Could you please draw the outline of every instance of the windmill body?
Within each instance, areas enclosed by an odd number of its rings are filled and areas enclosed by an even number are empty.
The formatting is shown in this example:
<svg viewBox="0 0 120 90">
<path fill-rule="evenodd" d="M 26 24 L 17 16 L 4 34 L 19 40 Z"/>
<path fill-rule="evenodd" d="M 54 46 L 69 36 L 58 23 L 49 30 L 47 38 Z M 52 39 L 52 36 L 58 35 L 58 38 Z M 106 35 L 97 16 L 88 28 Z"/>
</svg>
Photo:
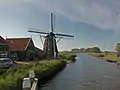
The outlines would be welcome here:
<svg viewBox="0 0 120 90">
<path fill-rule="evenodd" d="M 54 59 L 58 58 L 58 53 L 57 42 L 60 41 L 61 38 L 64 37 L 73 37 L 75 36 L 64 34 L 62 34 L 54 33 L 54 29 L 55 25 L 54 27 L 55 23 L 53 22 L 54 20 L 54 18 L 52 12 L 50 15 L 50 21 L 51 25 L 50 23 L 51 29 L 51 31 L 49 33 L 37 31 L 40 29 L 30 28 L 31 29 L 27 31 L 30 32 L 35 33 L 39 33 L 41 35 L 39 36 L 44 35 L 46 36 L 43 36 L 45 39 L 43 46 L 43 50 L 45 54 L 45 57 L 48 59 Z M 56 38 L 57 38 L 60 37 L 60 38 L 56 43 Z"/>
<path fill-rule="evenodd" d="M 45 38 L 43 50 L 45 53 L 46 58 L 49 59 L 53 59 L 58 57 L 58 51 L 56 41 L 57 40 L 52 37 L 53 36 L 47 35 Z M 54 41 L 53 42 L 53 40 L 54 40 Z"/>
</svg>

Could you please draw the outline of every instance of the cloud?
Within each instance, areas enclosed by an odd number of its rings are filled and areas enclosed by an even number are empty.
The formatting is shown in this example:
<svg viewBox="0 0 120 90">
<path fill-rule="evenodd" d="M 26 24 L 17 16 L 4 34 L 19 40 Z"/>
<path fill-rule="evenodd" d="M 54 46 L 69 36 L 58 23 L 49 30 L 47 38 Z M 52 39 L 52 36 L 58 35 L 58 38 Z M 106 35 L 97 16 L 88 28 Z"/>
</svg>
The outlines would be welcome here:
<svg viewBox="0 0 120 90">
<path fill-rule="evenodd" d="M 101 28 L 108 28 L 116 30 L 114 31 L 119 31 L 120 27 L 120 9 L 119 11 L 120 5 L 120 1 L 118 0 L 0 0 L 0 8 L 7 8 L 22 10 L 24 11 L 25 6 L 30 6 L 38 8 L 40 10 L 44 10 L 49 12 L 53 12 L 64 15 L 69 18 L 78 22 L 82 22 L 94 25 Z"/>
<path fill-rule="evenodd" d="M 95 25 L 96 26 L 103 28 L 109 28 L 116 29 L 120 28 L 119 26 L 119 22 L 120 22 L 119 18 L 120 10 L 119 12 L 120 5 L 117 3 L 120 3 L 120 1 L 116 0 L 117 1 L 113 0 L 110 1 L 106 0 L 107 1 L 103 0 L 68 0 L 70 1 L 66 0 L 41 0 L 36 4 L 35 5 L 39 6 L 39 7 L 49 11 L 52 11 L 58 13 L 63 14 L 68 17 L 72 19 L 80 22 L 84 22 Z"/>
</svg>

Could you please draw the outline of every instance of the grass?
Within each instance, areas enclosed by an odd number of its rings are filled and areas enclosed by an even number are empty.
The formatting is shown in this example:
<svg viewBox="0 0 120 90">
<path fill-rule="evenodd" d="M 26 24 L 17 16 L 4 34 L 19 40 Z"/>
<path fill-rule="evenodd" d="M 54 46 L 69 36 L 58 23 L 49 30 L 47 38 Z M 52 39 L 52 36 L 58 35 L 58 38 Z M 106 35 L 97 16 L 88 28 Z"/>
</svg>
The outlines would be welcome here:
<svg viewBox="0 0 120 90">
<path fill-rule="evenodd" d="M 114 61 L 116 61 L 120 60 L 119 56 L 118 58 L 115 54 L 108 54 L 110 55 L 106 55 L 103 59 Z"/>
<path fill-rule="evenodd" d="M 33 63 L 22 65 L 18 68 L 15 67 L 17 66 L 14 66 L 8 69 L 1 69 L 0 72 L 1 73 L 0 76 L 0 90 L 22 90 L 22 82 L 23 78 L 28 76 L 29 70 L 34 70 L 37 78 L 39 78 L 39 84 L 45 83 L 46 81 L 50 79 L 66 65 L 66 62 L 61 60 L 57 61 L 59 60 L 54 61 L 56 60 L 53 60 L 49 61 L 44 61 L 37 63 Z"/>
<path fill-rule="evenodd" d="M 90 55 L 101 58 L 101 59 L 113 61 L 116 61 L 120 60 L 120 57 L 118 57 L 117 58 L 116 53 L 106 53 L 108 54 L 102 53 L 89 53 Z M 101 55 L 105 55 L 103 57 L 99 57 Z"/>
<path fill-rule="evenodd" d="M 76 54 L 71 52 L 60 52 L 59 55 L 61 59 L 71 60 L 75 60 Z M 70 61 L 69 60 L 69 62 L 70 62 Z"/>
</svg>

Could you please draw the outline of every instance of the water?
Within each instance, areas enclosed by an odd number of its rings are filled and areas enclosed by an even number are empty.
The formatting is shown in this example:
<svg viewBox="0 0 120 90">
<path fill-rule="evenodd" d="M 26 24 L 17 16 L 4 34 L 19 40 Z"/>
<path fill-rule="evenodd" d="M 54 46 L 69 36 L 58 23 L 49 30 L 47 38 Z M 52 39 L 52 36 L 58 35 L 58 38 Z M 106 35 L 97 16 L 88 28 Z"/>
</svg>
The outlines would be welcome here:
<svg viewBox="0 0 120 90">
<path fill-rule="evenodd" d="M 42 90 L 120 90 L 120 67 L 117 67 L 116 64 L 107 62 L 107 61 L 95 58 L 91 56 L 84 54 L 78 54 L 78 58 L 76 62 L 74 63 L 69 64 L 66 68 L 62 71 L 52 80 L 48 83 L 42 87 Z"/>
</svg>

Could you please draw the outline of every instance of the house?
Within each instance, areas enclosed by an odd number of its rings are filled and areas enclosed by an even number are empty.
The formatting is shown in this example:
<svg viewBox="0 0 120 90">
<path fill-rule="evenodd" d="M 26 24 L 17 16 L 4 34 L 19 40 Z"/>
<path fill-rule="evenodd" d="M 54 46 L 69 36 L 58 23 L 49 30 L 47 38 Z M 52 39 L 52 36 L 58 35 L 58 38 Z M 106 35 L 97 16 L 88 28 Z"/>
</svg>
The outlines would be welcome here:
<svg viewBox="0 0 120 90">
<path fill-rule="evenodd" d="M 83 52 L 81 53 L 85 52 L 86 49 L 84 48 L 80 48 L 79 52 Z"/>
<path fill-rule="evenodd" d="M 8 57 L 9 55 L 9 46 L 4 38 L 0 36 L 0 57 Z"/>
<path fill-rule="evenodd" d="M 35 46 L 35 51 L 36 59 L 41 59 L 45 58 L 45 55 L 44 51 L 36 47 Z"/>
<path fill-rule="evenodd" d="M 9 46 L 10 57 L 13 59 L 18 60 L 34 60 L 35 58 L 35 48 L 32 38 L 7 38 L 6 40 Z"/>
</svg>

